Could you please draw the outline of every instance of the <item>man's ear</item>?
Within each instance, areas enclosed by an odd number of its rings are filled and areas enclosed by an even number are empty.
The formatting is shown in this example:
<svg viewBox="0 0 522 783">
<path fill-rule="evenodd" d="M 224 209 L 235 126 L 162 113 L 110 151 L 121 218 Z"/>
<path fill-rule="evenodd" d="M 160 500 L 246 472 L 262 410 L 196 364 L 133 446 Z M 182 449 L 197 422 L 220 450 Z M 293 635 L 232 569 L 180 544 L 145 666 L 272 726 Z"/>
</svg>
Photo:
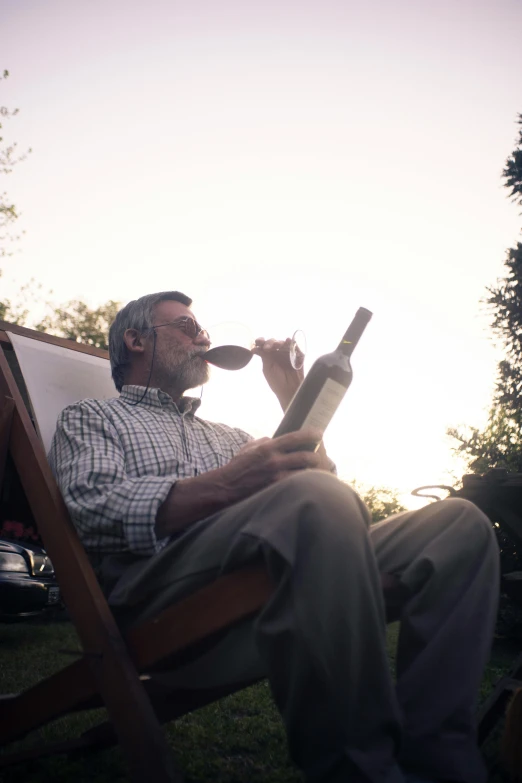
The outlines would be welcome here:
<svg viewBox="0 0 522 783">
<path fill-rule="evenodd" d="M 142 333 L 138 329 L 130 328 L 124 332 L 123 339 L 125 344 L 130 353 L 143 353 L 145 350 L 145 339 Z"/>
</svg>

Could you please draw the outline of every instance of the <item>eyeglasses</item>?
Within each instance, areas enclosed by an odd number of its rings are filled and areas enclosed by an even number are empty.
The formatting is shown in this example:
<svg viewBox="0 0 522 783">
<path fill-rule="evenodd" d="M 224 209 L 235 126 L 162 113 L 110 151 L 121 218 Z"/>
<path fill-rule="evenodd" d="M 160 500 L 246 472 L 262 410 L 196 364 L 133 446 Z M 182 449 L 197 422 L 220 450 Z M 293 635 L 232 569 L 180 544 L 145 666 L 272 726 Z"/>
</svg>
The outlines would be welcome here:
<svg viewBox="0 0 522 783">
<path fill-rule="evenodd" d="M 173 321 L 149 327 L 151 331 L 161 327 L 170 325 L 181 330 L 188 336 L 193 339 L 203 335 L 206 339 L 210 339 L 207 331 L 201 327 L 195 319 L 185 316 L 186 317 L 181 317 Z"/>
</svg>

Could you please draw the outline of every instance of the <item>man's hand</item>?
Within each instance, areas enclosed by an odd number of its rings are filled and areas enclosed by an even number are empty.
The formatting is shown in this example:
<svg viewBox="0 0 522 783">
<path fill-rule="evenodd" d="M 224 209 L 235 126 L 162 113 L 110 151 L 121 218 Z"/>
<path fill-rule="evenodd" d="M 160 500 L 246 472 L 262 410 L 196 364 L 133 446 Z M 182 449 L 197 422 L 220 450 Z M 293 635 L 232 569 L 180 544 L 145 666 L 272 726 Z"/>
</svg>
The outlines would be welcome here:
<svg viewBox="0 0 522 783">
<path fill-rule="evenodd" d="M 255 348 L 251 351 L 262 358 L 263 366 L 263 372 L 270 387 L 277 397 L 283 410 L 286 411 L 294 395 L 300 386 L 304 378 L 304 369 L 295 370 L 290 363 L 290 349 L 291 339 L 287 338 L 283 341 L 278 341 L 272 338 L 268 340 L 258 337 L 255 341 Z M 321 440 L 317 454 L 320 460 L 318 468 L 331 472 L 333 464 L 327 455 L 324 445 Z"/>
<path fill-rule="evenodd" d="M 264 438 L 253 441 L 245 446 L 227 465 L 220 469 L 221 475 L 221 485 L 231 504 L 251 495 L 269 485 L 287 477 L 296 471 L 306 469 L 325 469 L 321 454 L 305 450 L 310 444 L 318 441 L 322 435 L 314 429 L 308 428 L 295 432 L 286 434 L 274 439 Z"/>
<path fill-rule="evenodd" d="M 306 429 L 273 439 L 265 438 L 250 442 L 224 466 L 197 476 L 177 481 L 158 510 L 155 529 L 158 539 L 180 532 L 191 524 L 254 494 L 266 487 L 291 475 L 296 471 L 307 469 L 327 469 L 322 454 L 303 450 L 320 438 L 320 433 L 313 429 Z"/>
<path fill-rule="evenodd" d="M 277 397 L 283 409 L 286 410 L 292 398 L 304 379 L 304 369 L 295 370 L 292 366 L 290 360 L 290 349 L 291 339 L 287 338 L 283 341 L 272 339 L 256 338 L 253 353 L 261 357 L 263 365 L 263 373 L 270 387 Z"/>
</svg>

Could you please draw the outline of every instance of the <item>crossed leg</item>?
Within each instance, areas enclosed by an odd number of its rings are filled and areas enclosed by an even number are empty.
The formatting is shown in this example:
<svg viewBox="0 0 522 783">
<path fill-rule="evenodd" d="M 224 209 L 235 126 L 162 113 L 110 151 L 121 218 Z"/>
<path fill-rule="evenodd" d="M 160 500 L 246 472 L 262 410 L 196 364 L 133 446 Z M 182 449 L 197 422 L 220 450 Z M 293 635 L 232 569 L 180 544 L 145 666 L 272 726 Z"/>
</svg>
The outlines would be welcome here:
<svg viewBox="0 0 522 783">
<path fill-rule="evenodd" d="M 286 727 L 290 754 L 310 783 L 403 783 L 398 761 L 427 776 L 467 783 L 483 783 L 486 777 L 474 740 L 473 715 L 480 676 L 489 651 L 498 591 L 498 554 L 489 520 L 467 501 L 451 500 L 394 517 L 370 528 L 368 510 L 352 490 L 330 474 L 308 470 L 283 481 L 195 525 L 152 558 L 125 569 L 113 588 L 109 600 L 116 610 L 123 607 L 138 621 L 152 615 L 221 574 L 262 558 L 275 584 L 274 594 L 255 621 L 235 629 L 211 653 L 195 664 L 192 673 L 203 674 L 203 685 L 220 684 L 246 669 L 266 674 Z M 408 599 L 403 610 L 398 656 L 398 680 L 396 689 L 390 674 L 385 642 L 385 614 L 380 571 L 396 575 Z M 190 676 L 190 667 L 181 676 Z"/>
</svg>

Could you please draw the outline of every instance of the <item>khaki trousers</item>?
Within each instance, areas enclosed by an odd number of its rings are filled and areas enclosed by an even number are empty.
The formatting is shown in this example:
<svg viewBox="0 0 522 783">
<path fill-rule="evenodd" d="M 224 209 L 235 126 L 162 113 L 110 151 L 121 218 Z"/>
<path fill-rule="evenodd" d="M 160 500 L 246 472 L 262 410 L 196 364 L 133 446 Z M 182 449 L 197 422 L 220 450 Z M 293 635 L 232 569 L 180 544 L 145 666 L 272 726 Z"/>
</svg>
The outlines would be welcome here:
<svg viewBox="0 0 522 783">
<path fill-rule="evenodd" d="M 369 511 L 349 487 L 325 471 L 304 471 L 269 487 L 254 496 L 194 525 L 152 558 L 106 557 L 99 574 L 116 614 L 124 624 L 145 619 L 220 575 L 254 561 L 264 560 L 276 587 L 272 598 L 255 619 L 235 628 L 210 652 L 172 676 L 171 683 L 206 687 L 266 675 L 286 727 L 290 754 L 310 783 L 403 783 L 399 766 L 435 780 L 484 783 L 487 776 L 474 738 L 478 687 L 489 655 L 498 602 L 500 558 L 490 521 L 471 502 L 452 498 L 397 515 L 370 527 Z M 397 683 L 392 682 L 385 643 L 385 611 L 379 572 L 395 574 L 411 596 L 402 611 L 397 660 Z"/>
</svg>

